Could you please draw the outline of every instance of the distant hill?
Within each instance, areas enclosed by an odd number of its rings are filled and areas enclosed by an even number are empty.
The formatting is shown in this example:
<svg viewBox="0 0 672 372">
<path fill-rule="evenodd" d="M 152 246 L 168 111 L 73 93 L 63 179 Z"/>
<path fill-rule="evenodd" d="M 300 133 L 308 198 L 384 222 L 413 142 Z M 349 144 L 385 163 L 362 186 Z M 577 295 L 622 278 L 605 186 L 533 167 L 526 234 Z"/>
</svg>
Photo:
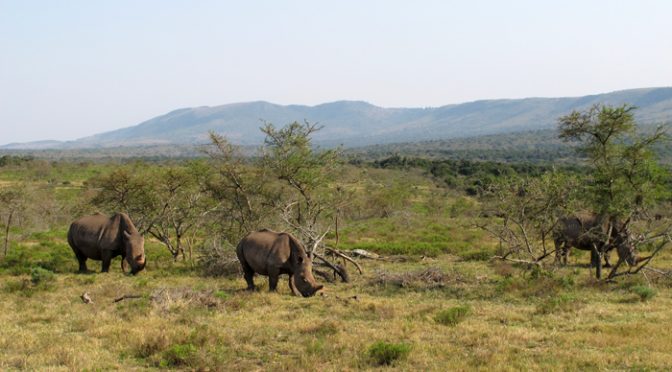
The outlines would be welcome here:
<svg viewBox="0 0 672 372">
<path fill-rule="evenodd" d="M 576 109 L 582 109 L 598 103 L 617 105 L 628 103 L 638 106 L 636 117 L 640 123 L 672 122 L 672 87 L 635 89 L 580 97 L 485 100 L 431 108 L 384 108 L 358 101 L 340 101 L 313 106 L 291 105 L 278 105 L 266 102 L 256 102 L 229 104 L 213 107 L 202 107 L 179 109 L 130 127 L 103 133 L 69 142 L 49 143 L 53 148 L 84 148 L 202 143 L 207 140 L 207 133 L 212 130 L 226 136 L 235 143 L 246 145 L 260 144 L 264 138 L 259 129 L 263 120 L 279 126 L 295 121 L 318 122 L 325 127 L 315 135 L 315 142 L 326 146 L 343 144 L 347 147 L 456 138 L 548 129 L 556 126 L 557 118 Z M 10 148 L 46 148 L 44 142 L 24 144 L 12 144 Z"/>
</svg>

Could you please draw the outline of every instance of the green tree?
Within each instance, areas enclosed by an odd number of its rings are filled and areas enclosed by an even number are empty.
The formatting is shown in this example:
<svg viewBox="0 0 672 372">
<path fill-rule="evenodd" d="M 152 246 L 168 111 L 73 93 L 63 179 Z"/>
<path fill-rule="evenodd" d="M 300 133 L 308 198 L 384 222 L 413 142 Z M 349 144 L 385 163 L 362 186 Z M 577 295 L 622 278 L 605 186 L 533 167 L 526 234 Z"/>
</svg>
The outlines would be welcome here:
<svg viewBox="0 0 672 372">
<path fill-rule="evenodd" d="M 140 232 L 144 234 L 148 231 L 156 217 L 155 213 L 158 202 L 155 192 L 150 172 L 144 163 L 138 163 L 128 166 L 121 166 L 104 175 L 95 177 L 86 183 L 97 192 L 90 202 L 108 213 L 124 212 L 129 215 Z"/>
<path fill-rule="evenodd" d="M 653 146 L 667 139 L 666 133 L 660 126 L 650 135 L 641 135 L 637 133 L 637 127 L 633 115 L 634 106 L 626 105 L 615 107 L 603 105 L 596 105 L 585 111 L 575 111 L 559 119 L 560 138 L 566 141 L 578 142 L 578 149 L 587 159 L 593 170 L 587 179 L 586 188 L 588 192 L 584 194 L 595 212 L 612 217 L 626 218 L 642 212 L 660 199 L 664 186 L 664 172 L 654 158 Z"/>
<path fill-rule="evenodd" d="M 538 265 L 554 252 L 552 244 L 552 234 L 558 218 L 577 209 L 577 190 L 578 180 L 574 177 L 558 172 L 549 172 L 538 177 L 522 178 L 510 177 L 501 179 L 489 186 L 484 192 L 482 198 L 484 209 L 483 214 L 489 217 L 495 215 L 497 219 L 489 218 L 483 220 L 479 226 L 497 238 L 500 242 L 498 258 L 523 263 Z"/>
<path fill-rule="evenodd" d="M 93 180 L 89 183 L 98 190 L 91 203 L 110 213 L 123 211 L 129 215 L 142 234 L 149 233 L 164 245 L 176 260 L 180 255 L 185 259 L 185 238 L 197 228 L 214 208 L 203 187 L 207 180 L 208 168 L 196 161 L 183 166 L 168 166 L 159 168 L 147 169 L 140 164 L 129 167 L 120 167 L 107 174 Z M 191 244 L 187 243 L 187 247 L 191 254 Z"/>
<path fill-rule="evenodd" d="M 208 196 L 203 187 L 208 176 L 209 169 L 199 162 L 192 162 L 184 166 L 171 166 L 154 176 L 153 183 L 156 204 L 144 213 L 153 215 L 152 221 L 147 230 L 150 234 L 163 243 L 176 260 L 181 255 L 183 259 L 187 258 L 185 246 L 189 253 L 189 258 L 193 259 L 193 235 L 209 213 L 213 212 L 216 207 Z"/>
<path fill-rule="evenodd" d="M 266 134 L 261 165 L 271 171 L 275 177 L 286 184 L 288 198 L 282 201 L 283 205 L 275 205 L 283 210 L 285 221 L 299 233 L 308 246 L 309 254 L 318 245 L 332 221 L 326 222 L 327 227 L 321 226 L 324 222 L 322 217 L 330 217 L 334 215 L 337 203 L 332 197 L 334 193 L 330 188 L 341 165 L 338 149 L 324 150 L 315 149 L 311 143 L 311 135 L 322 128 L 316 124 L 294 122 L 282 128 L 275 128 L 270 122 L 260 129 Z"/>
<path fill-rule="evenodd" d="M 224 137 L 211 131 L 210 136 L 210 143 L 204 150 L 211 160 L 215 175 L 207 181 L 206 188 L 209 193 L 219 204 L 217 211 L 220 232 L 224 234 L 228 240 L 234 242 L 250 231 L 256 230 L 262 227 L 263 222 L 270 213 L 269 203 L 276 198 L 271 189 L 265 168 L 257 166 L 243 156 L 240 147 L 232 144 Z"/>
<path fill-rule="evenodd" d="M 586 158 L 592 169 L 585 179 L 583 196 L 586 203 L 606 221 L 610 221 L 609 231 L 618 228 L 617 234 L 625 239 L 625 244 L 618 243 L 619 262 L 609 276 L 614 276 L 625 255 L 632 254 L 636 245 L 628 231 L 629 221 L 648 215 L 648 210 L 664 197 L 666 173 L 656 161 L 653 150 L 656 145 L 668 139 L 663 127 L 659 127 L 651 133 L 646 135 L 638 133 L 633 114 L 635 107 L 630 105 L 624 105 L 616 107 L 605 105 L 596 105 L 584 111 L 575 111 L 559 119 L 560 138 L 578 143 L 578 149 Z M 596 277 L 601 278 L 601 259 L 605 252 L 614 242 L 608 242 L 612 235 L 608 233 L 605 238 L 609 244 L 601 245 L 601 250 L 594 248 L 597 257 Z M 610 222 L 626 220 L 620 227 Z M 668 233 L 663 235 L 669 239 Z"/>
</svg>

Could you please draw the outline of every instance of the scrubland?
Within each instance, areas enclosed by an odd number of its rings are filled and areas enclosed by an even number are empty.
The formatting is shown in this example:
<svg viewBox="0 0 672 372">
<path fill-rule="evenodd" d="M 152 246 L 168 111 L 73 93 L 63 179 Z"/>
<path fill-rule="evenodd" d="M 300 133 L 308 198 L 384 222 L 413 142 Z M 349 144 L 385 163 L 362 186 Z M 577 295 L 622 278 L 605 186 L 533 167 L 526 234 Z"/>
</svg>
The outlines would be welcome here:
<svg viewBox="0 0 672 372">
<path fill-rule="evenodd" d="M 666 330 L 672 322 L 672 279 L 650 271 L 643 275 L 621 277 L 613 283 L 597 282 L 588 268 L 589 254 L 573 251 L 568 267 L 546 265 L 541 270 L 491 259 L 498 242 L 475 225 L 478 199 L 440 186 L 422 171 L 365 169 L 367 178 L 389 190 L 399 187 L 399 200 L 386 199 L 392 194 L 351 186 L 368 204 L 380 197 L 381 203 L 362 207 L 341 224 L 338 245 L 341 250 L 363 249 L 380 254 L 384 260 L 357 259 L 365 271 L 361 275 L 349 264 L 351 283 L 325 283 L 325 291 L 311 298 L 293 297 L 283 276 L 277 293 L 269 293 L 266 277 L 256 277 L 260 290 L 247 293 L 244 280 L 234 269 L 216 277 L 203 275 L 196 250 L 193 260 L 172 257 L 163 245 L 148 236 L 146 245 L 147 269 L 136 276 L 123 275 L 116 258 L 109 273 L 101 274 L 99 263 L 90 261 L 91 274 L 76 274 L 77 262 L 65 239 L 69 219 L 81 212 L 82 201 L 90 200 L 87 179 L 115 168 L 115 164 L 66 164 L 62 167 L 47 164 L 36 170 L 9 169 L 0 174 L 2 182 L 54 190 L 51 197 L 36 197 L 33 202 L 57 208 L 59 213 L 36 219 L 42 223 L 12 227 L 8 253 L 0 264 L 0 370 L 153 370 L 166 369 L 223 371 L 238 370 L 349 370 L 372 369 L 423 370 L 669 370 L 672 366 L 672 334 Z M 651 266 L 666 270 L 672 266 L 672 255 L 664 251 Z M 359 177 L 365 172 L 355 167 L 349 171 Z M 87 304 L 79 297 L 86 293 L 93 302 Z M 333 233 L 328 236 L 330 246 L 337 244 Z"/>
</svg>

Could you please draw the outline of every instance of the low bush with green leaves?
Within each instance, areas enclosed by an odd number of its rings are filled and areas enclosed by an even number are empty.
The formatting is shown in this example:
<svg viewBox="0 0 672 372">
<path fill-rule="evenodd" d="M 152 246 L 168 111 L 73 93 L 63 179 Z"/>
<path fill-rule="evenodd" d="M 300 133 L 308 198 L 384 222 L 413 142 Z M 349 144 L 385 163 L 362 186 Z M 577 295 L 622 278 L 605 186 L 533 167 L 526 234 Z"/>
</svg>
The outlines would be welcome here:
<svg viewBox="0 0 672 372">
<path fill-rule="evenodd" d="M 174 345 L 164 352 L 164 358 L 161 362 L 161 367 L 176 366 L 181 366 L 188 365 L 193 358 L 196 353 L 197 349 L 193 344 L 189 343 L 190 344 L 178 344 Z"/>
<path fill-rule="evenodd" d="M 379 365 L 391 365 L 396 361 L 406 359 L 411 350 L 411 346 L 406 343 L 391 343 L 383 341 L 378 341 L 369 347 L 368 354 L 374 364 Z"/>
<path fill-rule="evenodd" d="M 582 302 L 577 299 L 575 295 L 567 293 L 561 293 L 563 294 L 553 295 L 544 299 L 537 305 L 536 310 L 537 314 L 548 314 L 562 312 L 576 311 L 582 306 Z"/>
<path fill-rule="evenodd" d="M 461 305 L 442 310 L 435 315 L 435 321 L 440 324 L 450 326 L 455 326 L 466 318 L 471 312 L 471 308 L 467 305 Z"/>
<path fill-rule="evenodd" d="M 639 297 L 640 301 L 645 302 L 651 300 L 658 293 L 655 289 L 648 286 L 642 285 L 637 285 L 630 288 L 630 291 L 635 294 Z"/>
</svg>

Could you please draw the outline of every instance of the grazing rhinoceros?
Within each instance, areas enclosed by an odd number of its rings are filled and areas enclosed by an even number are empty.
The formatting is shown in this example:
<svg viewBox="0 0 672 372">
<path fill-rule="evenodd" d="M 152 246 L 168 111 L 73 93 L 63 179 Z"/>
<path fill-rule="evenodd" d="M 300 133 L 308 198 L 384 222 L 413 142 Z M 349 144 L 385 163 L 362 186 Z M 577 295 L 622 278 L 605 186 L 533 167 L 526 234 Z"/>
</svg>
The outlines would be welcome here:
<svg viewBox="0 0 672 372">
<path fill-rule="evenodd" d="M 558 223 L 553 233 L 556 251 L 556 259 L 566 265 L 569 251 L 572 247 L 582 250 L 591 251 L 591 266 L 597 266 L 598 258 L 593 250 L 594 247 L 604 252 L 605 267 L 610 267 L 609 258 L 609 252 L 616 247 L 618 253 L 628 264 L 633 265 L 637 261 L 635 248 L 631 241 L 627 228 L 627 223 L 622 223 L 618 220 L 605 218 L 593 213 L 578 213 L 578 214 L 561 218 Z M 611 227 L 611 233 L 607 240 L 607 236 Z"/>
<path fill-rule="evenodd" d="M 79 262 L 79 272 L 87 272 L 86 259 L 102 260 L 102 272 L 108 272 L 112 258 L 122 255 L 122 270 L 126 271 L 126 264 L 130 265 L 131 273 L 135 275 L 145 267 L 146 261 L 144 251 L 144 239 L 133 224 L 130 218 L 125 213 L 118 213 L 111 217 L 98 213 L 82 217 L 71 224 L 68 234 L 68 243 L 72 248 Z"/>
<path fill-rule="evenodd" d="M 265 229 L 257 231 L 250 233 L 240 241 L 237 247 L 237 255 L 244 272 L 244 277 L 248 286 L 248 290 L 254 290 L 255 286 L 253 281 L 253 277 L 255 273 L 269 277 L 269 291 L 276 291 L 279 275 L 288 273 L 290 290 L 296 295 L 307 297 L 311 296 L 324 287 L 321 285 L 317 285 L 312 273 L 312 262 L 301 243 L 289 233 L 280 233 Z"/>
</svg>

